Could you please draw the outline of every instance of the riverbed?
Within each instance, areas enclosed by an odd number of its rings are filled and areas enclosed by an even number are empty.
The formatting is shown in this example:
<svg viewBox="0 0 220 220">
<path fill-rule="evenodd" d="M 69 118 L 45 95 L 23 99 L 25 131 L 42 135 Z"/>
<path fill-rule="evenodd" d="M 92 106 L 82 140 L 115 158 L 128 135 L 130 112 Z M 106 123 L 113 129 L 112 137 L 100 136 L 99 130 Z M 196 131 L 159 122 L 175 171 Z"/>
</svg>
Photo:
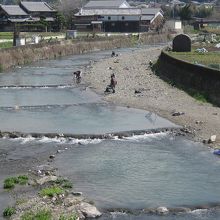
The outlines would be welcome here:
<svg viewBox="0 0 220 220">
<path fill-rule="evenodd" d="M 83 192 L 85 196 L 94 201 L 98 208 L 104 212 L 102 219 L 209 219 L 220 215 L 217 208 L 212 209 L 214 204 L 219 204 L 219 192 L 218 188 L 219 178 L 217 174 L 220 165 L 218 157 L 214 156 L 211 151 L 201 144 L 186 139 L 169 132 L 150 133 L 153 129 L 171 128 L 175 130 L 178 126 L 152 112 L 128 107 L 122 107 L 106 102 L 100 94 L 98 95 L 93 92 L 87 83 L 76 84 L 73 78 L 73 71 L 84 68 L 92 63 L 110 57 L 111 51 L 93 53 L 68 57 L 50 61 L 41 61 L 30 66 L 20 67 L 0 75 L 0 95 L 1 99 L 0 112 L 1 123 L 0 130 L 5 131 L 26 133 L 26 137 L 19 137 L 12 139 L 6 136 L 0 140 L 1 169 L 0 176 L 1 186 L 6 177 L 24 173 L 38 165 L 46 163 L 50 155 L 55 153 L 59 150 L 63 150 L 62 153 L 56 155 L 55 160 L 51 164 L 57 168 L 61 176 L 68 177 L 73 183 L 76 190 Z M 199 210 L 195 207 L 207 207 L 208 209 L 175 215 L 160 216 L 143 212 L 143 209 L 153 209 L 161 206 L 165 206 L 170 208 L 183 207 L 188 207 L 193 210 Z M 91 134 L 99 135 L 107 133 L 112 135 L 107 139 L 85 139 L 67 138 L 64 134 L 76 134 L 80 135 Z M 1 188 L 0 193 L 0 213 L 9 204 L 13 204 L 13 200 Z M 119 137 L 113 133 L 132 131 L 145 131 L 150 131 L 141 135 L 135 135 L 130 132 L 130 137 Z M 116 50 L 121 54 L 135 51 L 140 48 Z M 54 133 L 58 136 L 51 139 L 45 134 Z M 39 137 L 33 137 L 30 133 L 39 133 Z"/>
</svg>

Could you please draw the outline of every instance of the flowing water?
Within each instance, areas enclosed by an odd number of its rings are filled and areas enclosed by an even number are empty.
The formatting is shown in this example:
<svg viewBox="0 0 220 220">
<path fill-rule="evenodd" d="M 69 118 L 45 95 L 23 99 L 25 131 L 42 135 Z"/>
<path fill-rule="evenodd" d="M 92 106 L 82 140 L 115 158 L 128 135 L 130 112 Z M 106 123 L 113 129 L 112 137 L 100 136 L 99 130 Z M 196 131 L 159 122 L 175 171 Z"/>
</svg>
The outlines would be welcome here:
<svg viewBox="0 0 220 220">
<path fill-rule="evenodd" d="M 0 140 L 0 184 L 9 175 L 21 173 L 42 161 L 48 159 L 48 154 L 53 153 L 59 149 L 65 150 L 56 156 L 53 165 L 57 167 L 61 175 L 68 177 L 73 181 L 75 189 L 82 192 L 98 206 L 105 213 L 100 219 L 114 219 L 118 220 L 137 219 L 168 220 L 220 219 L 219 208 L 200 209 L 195 208 L 201 206 L 213 207 L 220 202 L 219 176 L 220 160 L 202 145 L 168 133 L 159 133 L 134 136 L 118 139 L 116 135 L 113 139 L 78 139 L 61 137 L 57 138 L 40 137 L 36 138 L 31 136 L 24 138 L 9 139 L 6 137 Z M 102 100 L 100 96 L 96 95 L 83 83 L 79 85 L 74 83 L 72 72 L 77 70 L 90 63 L 109 56 L 111 52 L 106 51 L 74 56 L 50 61 L 43 61 L 22 68 L 18 67 L 15 70 L 0 74 L 0 131 L 16 131 L 28 133 L 38 132 L 42 135 L 47 133 L 70 134 L 100 134 L 139 130 L 149 130 L 159 128 L 169 128 L 177 126 L 153 113 L 141 110 L 110 105 Z M 162 206 L 173 208 L 180 207 L 194 207 L 192 212 L 170 214 L 163 216 L 147 213 L 142 209 L 150 209 Z M 11 200 L 4 191 L 0 190 L 0 213 Z M 131 51 L 134 49 L 125 49 L 118 52 Z"/>
</svg>

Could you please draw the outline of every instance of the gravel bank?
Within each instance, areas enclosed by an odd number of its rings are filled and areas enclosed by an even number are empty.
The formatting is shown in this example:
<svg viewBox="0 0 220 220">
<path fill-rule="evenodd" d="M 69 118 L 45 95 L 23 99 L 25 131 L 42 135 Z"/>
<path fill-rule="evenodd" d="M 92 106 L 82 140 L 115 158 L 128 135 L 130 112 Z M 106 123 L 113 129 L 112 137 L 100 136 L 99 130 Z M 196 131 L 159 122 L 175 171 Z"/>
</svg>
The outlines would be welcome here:
<svg viewBox="0 0 220 220">
<path fill-rule="evenodd" d="M 208 140 L 211 135 L 217 135 L 217 140 L 214 145 L 217 146 L 220 142 L 220 108 L 215 107 L 208 103 L 201 103 L 190 96 L 183 91 L 176 88 L 163 81 L 151 71 L 148 67 L 149 60 L 156 60 L 160 53 L 162 48 L 161 47 L 135 50 L 128 53 L 119 54 L 118 57 L 110 58 L 91 64 L 91 66 L 85 70 L 84 81 L 88 83 L 90 87 L 98 93 L 103 95 L 104 100 L 120 105 L 133 107 L 146 110 L 157 113 L 159 115 L 181 126 L 185 126 L 192 135 L 196 141 Z M 104 94 L 104 90 L 110 81 L 110 74 L 115 73 L 117 81 L 116 92 L 115 94 Z M 184 114 L 177 116 L 171 115 L 175 112 L 183 112 Z"/>
</svg>

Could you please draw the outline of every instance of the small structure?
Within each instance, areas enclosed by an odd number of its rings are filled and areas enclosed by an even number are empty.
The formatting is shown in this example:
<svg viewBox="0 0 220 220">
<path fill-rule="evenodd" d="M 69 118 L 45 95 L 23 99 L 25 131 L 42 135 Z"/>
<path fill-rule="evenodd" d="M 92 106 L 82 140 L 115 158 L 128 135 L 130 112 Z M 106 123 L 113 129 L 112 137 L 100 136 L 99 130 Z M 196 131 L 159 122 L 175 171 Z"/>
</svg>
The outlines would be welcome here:
<svg viewBox="0 0 220 220">
<path fill-rule="evenodd" d="M 184 34 L 179 34 L 181 35 L 177 35 L 173 40 L 173 51 L 176 52 L 191 52 L 191 40 L 189 36 Z"/>
</svg>

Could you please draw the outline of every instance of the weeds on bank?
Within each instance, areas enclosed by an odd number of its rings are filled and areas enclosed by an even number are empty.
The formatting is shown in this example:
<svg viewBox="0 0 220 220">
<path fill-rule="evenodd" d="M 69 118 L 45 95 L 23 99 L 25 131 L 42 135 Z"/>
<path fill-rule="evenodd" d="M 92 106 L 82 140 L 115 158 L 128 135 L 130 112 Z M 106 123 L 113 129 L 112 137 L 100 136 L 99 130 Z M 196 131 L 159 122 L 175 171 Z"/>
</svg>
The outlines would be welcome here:
<svg viewBox="0 0 220 220">
<path fill-rule="evenodd" d="M 52 214 L 50 210 L 42 209 L 44 210 L 39 210 L 39 211 L 35 213 L 32 211 L 27 212 L 25 213 L 21 216 L 21 220 L 52 220 Z"/>
<path fill-rule="evenodd" d="M 75 213 L 69 216 L 65 215 L 61 215 L 59 218 L 59 220 L 77 220 L 78 218 L 78 217 Z"/>
<path fill-rule="evenodd" d="M 4 209 L 3 214 L 4 217 L 9 217 L 16 213 L 16 209 L 13 207 L 8 207 Z"/>
<path fill-rule="evenodd" d="M 4 189 L 10 189 L 14 188 L 16 184 L 24 185 L 27 184 L 28 180 L 28 177 L 25 175 L 20 175 L 22 176 L 14 177 L 10 177 L 4 180 Z"/>
<path fill-rule="evenodd" d="M 57 186 L 53 186 L 46 188 L 42 189 L 39 193 L 40 196 L 46 196 L 51 197 L 62 194 L 65 192 L 61 187 Z"/>
<path fill-rule="evenodd" d="M 207 102 L 208 102 L 206 95 L 198 92 L 194 92 L 190 91 L 188 93 L 195 99 L 200 102 L 206 103 Z"/>
</svg>

